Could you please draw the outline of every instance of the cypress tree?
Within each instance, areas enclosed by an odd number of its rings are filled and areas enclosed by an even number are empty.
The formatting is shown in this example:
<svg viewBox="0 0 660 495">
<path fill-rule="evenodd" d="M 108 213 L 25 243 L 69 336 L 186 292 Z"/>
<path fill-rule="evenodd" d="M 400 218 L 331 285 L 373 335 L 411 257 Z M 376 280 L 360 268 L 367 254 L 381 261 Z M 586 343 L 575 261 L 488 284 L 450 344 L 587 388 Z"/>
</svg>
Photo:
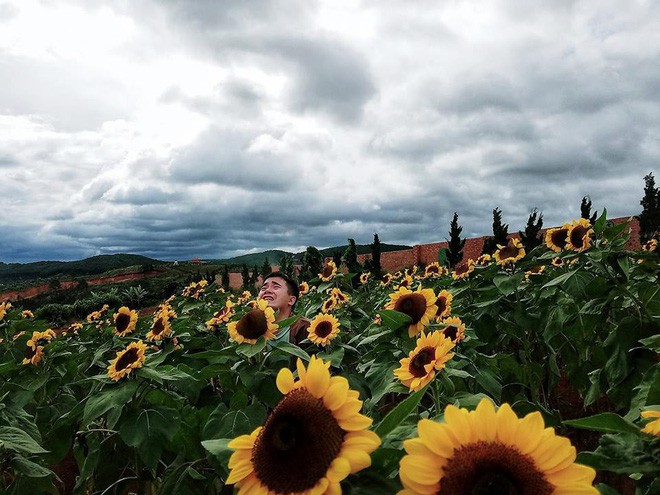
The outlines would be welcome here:
<svg viewBox="0 0 660 495">
<path fill-rule="evenodd" d="M 249 289 L 250 281 L 250 274 L 248 266 L 244 263 L 242 266 L 241 274 L 242 278 L 242 288 L 245 289 Z"/>
<path fill-rule="evenodd" d="M 323 266 L 323 257 L 319 250 L 315 247 L 309 246 L 304 253 L 302 263 L 302 267 L 300 275 L 303 280 L 309 280 L 319 276 L 317 275 L 322 272 Z"/>
<path fill-rule="evenodd" d="M 222 276 L 222 287 L 226 290 L 228 290 L 230 285 L 230 280 L 229 269 L 228 265 L 225 264 L 223 267 Z"/>
<path fill-rule="evenodd" d="M 259 267 L 255 264 L 254 266 L 253 264 L 252 272 L 250 276 L 250 289 L 253 289 L 255 285 L 258 281 L 259 274 Z"/>
<path fill-rule="evenodd" d="M 528 253 L 533 249 L 542 243 L 542 237 L 539 235 L 543 224 L 543 214 L 538 212 L 538 211 L 535 207 L 530 214 L 524 232 L 519 232 L 520 238 L 526 252 Z"/>
<path fill-rule="evenodd" d="M 374 238 L 373 242 L 369 245 L 371 252 L 371 259 L 369 264 L 369 268 L 375 278 L 379 279 L 382 275 L 381 258 L 381 247 L 379 237 L 377 233 L 374 233 Z"/>
<path fill-rule="evenodd" d="M 462 228 L 458 223 L 458 216 L 455 211 L 453 218 L 450 224 L 449 239 L 446 239 L 448 243 L 447 254 L 446 252 L 448 264 L 452 267 L 456 266 L 463 258 L 463 250 L 466 240 L 467 239 L 461 239 Z"/>
<path fill-rule="evenodd" d="M 482 250 L 482 254 L 487 254 L 491 255 L 498 249 L 496 245 L 507 245 L 508 241 L 508 224 L 502 224 L 502 213 L 497 206 L 493 211 L 493 236 L 486 239 Z"/>
<path fill-rule="evenodd" d="M 341 259 L 343 264 L 347 267 L 349 273 L 360 273 L 360 264 L 358 263 L 357 252 L 357 248 L 354 239 L 350 238 L 348 240 L 348 245 Z"/>
<path fill-rule="evenodd" d="M 655 180 L 651 172 L 643 178 L 645 182 L 644 195 L 640 203 L 643 208 L 642 213 L 638 217 L 640 228 L 640 240 L 644 243 L 660 234 L 660 188 L 655 186 Z"/>
<path fill-rule="evenodd" d="M 597 211 L 591 214 L 592 203 L 589 196 L 583 196 L 581 204 L 581 218 L 589 220 L 590 224 L 594 224 L 597 218 Z"/>
<path fill-rule="evenodd" d="M 280 266 L 279 271 L 290 277 L 294 278 L 294 263 L 293 258 L 285 254 L 280 257 L 279 264 Z"/>
<path fill-rule="evenodd" d="M 266 257 L 261 267 L 260 274 L 262 278 L 262 280 L 264 280 L 266 276 L 272 272 L 272 268 L 269 261 L 268 257 Z"/>
<path fill-rule="evenodd" d="M 342 262 L 342 254 L 340 250 L 334 250 L 332 253 L 332 259 L 338 269 L 341 266 Z"/>
</svg>

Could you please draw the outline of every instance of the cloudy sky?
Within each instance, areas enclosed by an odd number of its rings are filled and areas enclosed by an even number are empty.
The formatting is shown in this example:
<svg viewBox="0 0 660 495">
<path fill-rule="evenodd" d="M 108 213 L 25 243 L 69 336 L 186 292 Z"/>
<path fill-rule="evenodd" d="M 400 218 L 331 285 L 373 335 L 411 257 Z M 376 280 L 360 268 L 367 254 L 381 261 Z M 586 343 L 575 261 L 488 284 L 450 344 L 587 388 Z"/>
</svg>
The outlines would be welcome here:
<svg viewBox="0 0 660 495">
<path fill-rule="evenodd" d="M 344 243 L 350 237 L 367 244 L 378 231 L 382 242 L 412 244 L 444 240 L 455 210 L 467 236 L 490 234 L 493 207 L 500 207 L 511 231 L 522 229 L 532 207 L 543 211 L 546 227 L 578 218 L 581 198 L 589 194 L 596 209 L 607 208 L 610 217 L 638 214 L 646 173 L 657 171 L 660 153 L 660 2 L 652 0 L 528 1 L 274 0 L 64 1 L 0 0 L 0 261 L 69 260 L 128 251 L 161 259 L 218 258 L 275 248 L 298 251 L 309 245 L 325 247 Z"/>
</svg>

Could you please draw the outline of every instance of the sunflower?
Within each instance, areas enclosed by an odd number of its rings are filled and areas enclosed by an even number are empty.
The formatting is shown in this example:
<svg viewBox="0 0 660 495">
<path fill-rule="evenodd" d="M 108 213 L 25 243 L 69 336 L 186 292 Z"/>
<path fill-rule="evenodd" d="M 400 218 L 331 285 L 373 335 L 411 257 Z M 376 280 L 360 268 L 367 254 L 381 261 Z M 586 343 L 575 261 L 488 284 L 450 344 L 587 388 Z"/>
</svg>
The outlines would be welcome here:
<svg viewBox="0 0 660 495">
<path fill-rule="evenodd" d="M 556 252 L 561 252 L 566 246 L 568 239 L 568 227 L 569 226 L 565 225 L 559 228 L 551 228 L 546 231 L 545 240 L 546 246 L 550 249 Z"/>
<path fill-rule="evenodd" d="M 72 333 L 77 334 L 83 327 L 82 323 L 77 322 L 72 324 L 65 330 L 65 333 Z"/>
<path fill-rule="evenodd" d="M 240 305 L 245 303 L 251 299 L 252 295 L 250 291 L 244 290 L 237 300 L 237 305 Z"/>
<path fill-rule="evenodd" d="M 5 301 L 5 302 L 0 303 L 0 320 L 2 320 L 6 314 L 8 310 L 12 307 L 11 303 L 9 301 Z"/>
<path fill-rule="evenodd" d="M 465 325 L 459 317 L 453 316 L 440 321 L 440 323 L 445 327 L 439 330 L 443 334 L 456 344 L 460 342 L 465 339 Z"/>
<path fill-rule="evenodd" d="M 135 310 L 131 310 L 127 307 L 123 306 L 113 316 L 115 324 L 115 333 L 119 336 L 125 336 L 131 333 L 135 329 L 138 318 L 138 314 Z"/>
<path fill-rule="evenodd" d="M 415 349 L 409 352 L 408 357 L 400 360 L 401 367 L 394 370 L 394 374 L 405 386 L 409 387 L 410 391 L 418 391 L 434 378 L 435 372 L 443 369 L 448 361 L 455 355 L 451 351 L 455 344 L 441 332 L 438 331 L 425 335 L 422 330 L 421 336 L 417 340 Z"/>
<path fill-rule="evenodd" d="M 416 264 L 411 267 L 406 268 L 404 271 L 405 274 L 411 277 L 412 277 L 416 274 L 418 270 L 418 266 Z"/>
<path fill-rule="evenodd" d="M 34 314 L 29 310 L 23 310 L 21 314 L 22 318 L 26 319 L 30 319 L 34 318 Z"/>
<path fill-rule="evenodd" d="M 335 276 L 337 272 L 337 267 L 333 260 L 328 260 L 324 265 L 322 272 L 318 275 L 322 281 L 326 282 L 332 280 Z"/>
<path fill-rule="evenodd" d="M 404 273 L 402 278 L 399 283 L 397 288 L 411 288 L 413 283 L 413 279 L 412 276 L 407 273 Z"/>
<path fill-rule="evenodd" d="M 506 246 L 498 245 L 493 257 L 498 265 L 502 266 L 516 262 L 523 258 L 526 254 L 523 246 L 520 240 L 515 238 L 511 238 Z"/>
<path fill-rule="evenodd" d="M 563 265 L 564 263 L 562 258 L 558 257 L 554 257 L 551 262 L 553 266 L 558 267 L 564 266 Z"/>
<path fill-rule="evenodd" d="M 335 298 L 333 297 L 329 297 L 329 298 L 325 300 L 321 307 L 321 311 L 325 313 L 327 313 L 332 310 L 337 306 L 337 302 Z"/>
<path fill-rule="evenodd" d="M 553 428 L 545 428 L 540 412 L 532 412 L 520 420 L 508 404 L 504 404 L 496 411 L 489 399 L 483 398 L 473 412 L 450 405 L 446 407 L 442 424 L 426 419 L 419 420 L 417 437 L 403 441 L 407 454 L 401 459 L 399 473 L 404 489 L 398 495 L 459 495 L 496 493 L 511 493 L 541 495 L 598 495 L 599 491 L 592 486 L 596 473 L 594 469 L 575 463 L 576 450 L 567 438 L 556 435 Z"/>
<path fill-rule="evenodd" d="M 166 314 L 161 313 L 155 318 L 151 327 L 149 331 L 146 336 L 147 341 L 159 341 L 168 336 L 173 332 L 170 325 L 169 319 Z"/>
<path fill-rule="evenodd" d="M 42 360 L 43 354 L 43 346 L 33 345 L 28 344 L 26 348 L 25 356 L 22 362 L 23 365 L 30 364 L 36 365 Z"/>
<path fill-rule="evenodd" d="M 394 310 L 408 315 L 412 321 L 409 327 L 409 336 L 412 337 L 420 333 L 434 316 L 437 310 L 435 303 L 436 298 L 433 289 L 423 289 L 420 287 L 414 292 L 409 289 L 400 287 L 397 291 L 389 296 L 391 300 L 386 304 L 386 309 Z"/>
<path fill-rule="evenodd" d="M 196 299 L 198 299 L 200 295 L 204 292 L 204 288 L 208 285 L 208 280 L 203 279 L 198 282 L 194 282 L 188 285 L 183 291 L 182 295 Z"/>
<path fill-rule="evenodd" d="M 366 272 L 364 273 L 362 273 L 359 278 L 360 283 L 364 285 L 364 284 L 368 284 L 370 273 Z"/>
<path fill-rule="evenodd" d="M 87 315 L 86 320 L 89 323 L 99 320 L 103 315 L 109 308 L 108 304 L 104 304 L 100 309 L 91 313 Z"/>
<path fill-rule="evenodd" d="M 382 326 L 382 316 L 379 314 L 378 314 L 374 317 L 373 324 L 380 326 L 381 324 Z"/>
<path fill-rule="evenodd" d="M 235 450 L 229 461 L 230 473 L 226 484 L 237 484 L 239 495 L 299 494 L 332 495 L 341 493 L 340 482 L 350 474 L 357 472 L 371 465 L 370 454 L 379 446 L 380 440 L 376 434 L 367 429 L 373 421 L 359 413 L 363 402 L 358 399 L 358 392 L 350 389 L 348 381 L 340 376 L 331 377 L 328 370 L 330 363 L 312 356 L 307 369 L 299 359 L 297 363 L 298 381 L 294 379 L 292 372 L 286 368 L 281 369 L 275 383 L 284 396 L 267 418 L 264 425 L 257 428 L 250 434 L 240 436 L 229 442 L 228 446 Z"/>
<path fill-rule="evenodd" d="M 307 282 L 303 281 L 299 286 L 299 294 L 302 295 L 307 294 L 310 290 L 310 288 Z"/>
<path fill-rule="evenodd" d="M 647 410 L 641 412 L 642 418 L 656 418 L 645 425 L 643 429 L 641 430 L 642 432 L 656 436 L 660 436 L 660 410 Z"/>
<path fill-rule="evenodd" d="M 594 232 L 588 219 L 581 218 L 572 222 L 568 227 L 566 247 L 575 251 L 581 252 L 589 248 L 591 244 L 591 240 L 590 236 L 594 234 Z"/>
<path fill-rule="evenodd" d="M 338 288 L 333 288 L 331 292 L 331 297 L 333 297 L 336 301 L 339 306 L 349 301 L 351 297 L 344 293 Z"/>
<path fill-rule="evenodd" d="M 386 287 L 384 286 L 388 286 L 391 283 L 393 278 L 391 274 L 389 273 L 387 273 L 383 275 L 381 282 L 381 286 Z"/>
<path fill-rule="evenodd" d="M 427 265 L 425 269 L 424 278 L 433 278 L 442 276 L 445 273 L 444 268 L 440 266 L 439 262 L 433 262 Z"/>
<path fill-rule="evenodd" d="M 33 331 L 31 338 L 27 341 L 26 345 L 33 348 L 40 344 L 43 344 L 49 342 L 56 337 L 55 333 L 52 329 L 48 329 L 43 332 Z"/>
<path fill-rule="evenodd" d="M 340 323 L 337 318 L 332 315 L 321 313 L 314 318 L 308 328 L 308 337 L 310 341 L 318 345 L 326 346 L 338 335 Z"/>
<path fill-rule="evenodd" d="M 529 279 L 530 276 L 539 275 L 546 269 L 546 265 L 536 265 L 529 269 L 529 270 L 525 271 L 525 278 Z"/>
<path fill-rule="evenodd" d="M 435 317 L 437 321 L 441 321 L 441 319 L 450 315 L 453 296 L 450 292 L 446 290 L 442 290 L 438 295 L 436 299 L 435 304 L 437 307 Z"/>
<path fill-rule="evenodd" d="M 468 275 L 474 271 L 474 261 L 470 259 L 466 263 L 462 263 L 457 265 L 452 273 L 452 278 L 455 280 L 464 279 L 470 276 Z"/>
<path fill-rule="evenodd" d="M 268 306 L 268 302 L 262 299 L 257 299 L 253 308 L 237 321 L 231 322 L 227 325 L 228 331 L 231 338 L 238 343 L 244 343 L 255 344 L 258 338 L 263 336 L 267 340 L 275 338 L 278 326 L 275 322 L 275 317 L 274 310 Z"/>
<path fill-rule="evenodd" d="M 655 239 L 651 239 L 645 243 L 642 247 L 642 250 L 649 252 L 653 252 L 657 250 L 658 241 Z"/>
<path fill-rule="evenodd" d="M 492 259 L 490 254 L 484 253 L 479 256 L 476 261 L 476 264 L 482 266 L 487 265 Z"/>
<path fill-rule="evenodd" d="M 146 358 L 145 352 L 147 347 L 141 340 L 137 342 L 132 342 L 124 349 L 116 353 L 116 357 L 107 368 L 107 374 L 112 380 L 117 381 L 130 374 L 132 370 L 141 368 Z"/>
</svg>

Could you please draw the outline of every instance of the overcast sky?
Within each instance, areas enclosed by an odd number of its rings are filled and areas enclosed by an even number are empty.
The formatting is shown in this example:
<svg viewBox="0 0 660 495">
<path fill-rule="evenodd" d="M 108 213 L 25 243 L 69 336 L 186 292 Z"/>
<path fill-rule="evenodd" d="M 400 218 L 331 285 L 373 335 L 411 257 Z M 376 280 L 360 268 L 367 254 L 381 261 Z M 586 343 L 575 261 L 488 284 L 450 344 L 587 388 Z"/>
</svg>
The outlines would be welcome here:
<svg viewBox="0 0 660 495">
<path fill-rule="evenodd" d="M 412 244 L 443 241 L 455 210 L 467 237 L 491 234 L 492 209 L 499 206 L 512 232 L 523 228 L 532 207 L 543 211 L 545 227 L 578 218 L 581 198 L 589 194 L 596 209 L 607 208 L 609 217 L 639 214 L 645 174 L 657 171 L 660 157 L 660 2 L 627 0 L 359 1 L 267 0 L 0 1 L 0 261 L 68 260 L 127 251 L 160 259 L 221 258 L 268 249 L 299 250 L 343 244 L 350 237 L 368 244 L 376 231 L 382 242 Z"/>
</svg>

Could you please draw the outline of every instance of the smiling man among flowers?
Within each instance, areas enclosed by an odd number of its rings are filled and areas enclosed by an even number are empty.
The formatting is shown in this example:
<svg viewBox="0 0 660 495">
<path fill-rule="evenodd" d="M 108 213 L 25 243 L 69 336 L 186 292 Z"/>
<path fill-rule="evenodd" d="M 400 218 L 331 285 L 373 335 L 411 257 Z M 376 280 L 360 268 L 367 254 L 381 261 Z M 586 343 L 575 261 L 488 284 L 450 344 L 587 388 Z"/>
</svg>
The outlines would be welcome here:
<svg viewBox="0 0 660 495">
<path fill-rule="evenodd" d="M 293 316 L 293 310 L 299 297 L 299 286 L 297 282 L 282 272 L 277 271 L 271 273 L 265 277 L 258 295 L 259 298 L 267 301 L 269 307 L 275 310 L 275 323 L 279 322 Z M 310 321 L 304 318 L 300 318 L 283 331 L 277 336 L 276 340 L 287 340 L 292 343 L 298 343 L 306 337 L 306 329 L 310 326 Z"/>
</svg>

